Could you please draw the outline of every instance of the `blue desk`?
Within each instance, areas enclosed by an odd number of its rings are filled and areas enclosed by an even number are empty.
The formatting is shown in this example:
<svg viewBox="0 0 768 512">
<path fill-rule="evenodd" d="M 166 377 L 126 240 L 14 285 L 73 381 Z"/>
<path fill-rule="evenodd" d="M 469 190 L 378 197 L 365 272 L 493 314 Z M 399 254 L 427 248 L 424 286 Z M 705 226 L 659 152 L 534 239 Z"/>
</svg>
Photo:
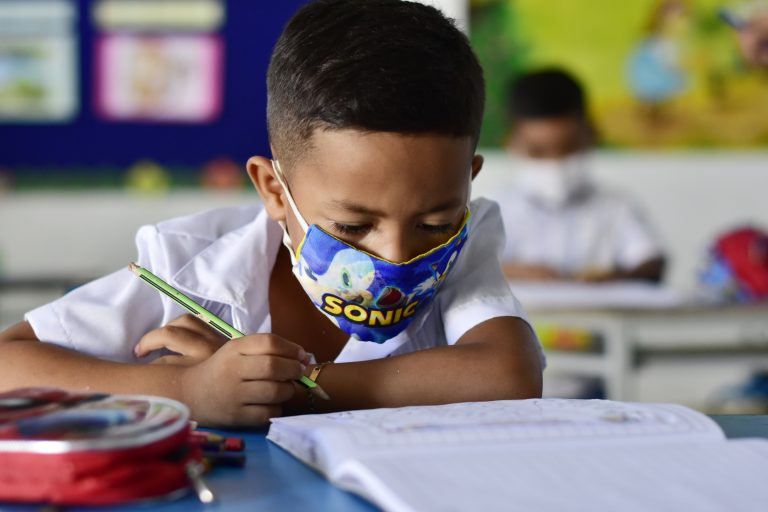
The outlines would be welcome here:
<svg viewBox="0 0 768 512">
<path fill-rule="evenodd" d="M 66 509 L 70 511 L 96 512 L 107 510 L 123 512 L 145 512 L 149 510 L 167 512 L 206 511 L 246 511 L 250 512 L 267 511 L 271 512 L 296 511 L 370 512 L 378 509 L 358 497 L 333 487 L 322 476 L 267 440 L 264 432 L 256 433 L 236 434 L 245 439 L 248 459 L 245 469 L 217 468 L 205 479 L 217 495 L 218 501 L 215 505 L 204 506 L 191 495 L 173 502 L 146 504 L 139 506 L 122 506 L 118 508 L 106 508 L 94 507 L 79 509 Z M 768 437 L 768 416 L 730 415 L 711 416 L 720 426 L 729 438 L 750 437 Z M 0 510 L 9 512 L 40 511 L 40 506 L 16 506 L 0 505 Z"/>
</svg>

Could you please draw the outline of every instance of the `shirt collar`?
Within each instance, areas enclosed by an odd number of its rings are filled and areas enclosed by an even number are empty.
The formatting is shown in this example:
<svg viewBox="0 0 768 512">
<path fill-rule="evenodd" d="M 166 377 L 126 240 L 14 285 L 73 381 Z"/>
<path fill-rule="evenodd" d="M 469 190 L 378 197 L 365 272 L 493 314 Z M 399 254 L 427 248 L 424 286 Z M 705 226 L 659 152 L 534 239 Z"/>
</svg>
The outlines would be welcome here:
<svg viewBox="0 0 768 512">
<path fill-rule="evenodd" d="M 268 312 L 268 296 L 263 285 L 268 282 L 276 257 L 282 234 L 280 226 L 267 215 L 265 210 L 261 209 L 254 219 L 249 223 L 220 237 L 195 256 L 176 273 L 171 280 L 172 284 L 182 291 L 210 301 L 226 304 L 244 311 L 255 312 L 263 309 Z"/>
</svg>

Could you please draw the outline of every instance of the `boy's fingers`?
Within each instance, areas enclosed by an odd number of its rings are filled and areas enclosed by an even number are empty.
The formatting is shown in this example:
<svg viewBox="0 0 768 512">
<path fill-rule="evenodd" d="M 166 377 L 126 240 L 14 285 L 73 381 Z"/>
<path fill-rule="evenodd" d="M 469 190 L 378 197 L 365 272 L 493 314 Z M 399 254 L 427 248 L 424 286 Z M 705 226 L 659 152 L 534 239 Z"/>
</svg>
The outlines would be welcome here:
<svg viewBox="0 0 768 512">
<path fill-rule="evenodd" d="M 169 322 L 167 325 L 175 325 L 180 327 L 184 327 L 193 330 L 197 330 L 198 328 L 205 327 L 205 324 L 198 318 L 191 314 L 187 313 L 176 318 Z"/>
<path fill-rule="evenodd" d="M 143 357 L 152 352 L 164 348 L 171 348 L 171 345 L 178 345 L 177 338 L 182 335 L 182 332 L 186 333 L 186 331 L 179 327 L 167 325 L 161 328 L 154 329 L 143 336 L 134 349 L 135 354 L 139 357 Z"/>
<path fill-rule="evenodd" d="M 225 337 L 212 329 L 206 322 L 191 314 L 184 314 L 168 323 L 167 325 L 181 327 L 198 334 L 208 339 L 217 340 L 225 340 Z"/>
<path fill-rule="evenodd" d="M 268 355 L 284 357 L 302 361 L 307 358 L 307 354 L 301 346 L 276 335 L 270 334 L 258 334 L 236 339 L 233 344 L 237 349 L 240 354 L 248 356 L 253 355 Z"/>
<path fill-rule="evenodd" d="M 254 381 L 242 381 L 238 387 L 238 397 L 243 405 L 253 405 L 278 404 L 286 401 L 292 397 L 294 392 L 294 384 L 291 382 L 281 382 L 273 381 L 258 380 Z"/>
<path fill-rule="evenodd" d="M 144 335 L 134 349 L 135 354 L 139 357 L 143 357 L 152 352 L 159 349 L 166 348 L 178 353 L 186 355 L 197 355 L 204 347 L 204 341 L 200 339 L 198 334 L 185 328 L 169 324 L 158 329 L 155 329 Z"/>
<path fill-rule="evenodd" d="M 237 375 L 243 381 L 287 381 L 299 379 L 302 375 L 305 368 L 298 360 L 288 358 L 268 355 L 266 356 L 248 356 L 240 357 L 237 363 Z"/>
</svg>

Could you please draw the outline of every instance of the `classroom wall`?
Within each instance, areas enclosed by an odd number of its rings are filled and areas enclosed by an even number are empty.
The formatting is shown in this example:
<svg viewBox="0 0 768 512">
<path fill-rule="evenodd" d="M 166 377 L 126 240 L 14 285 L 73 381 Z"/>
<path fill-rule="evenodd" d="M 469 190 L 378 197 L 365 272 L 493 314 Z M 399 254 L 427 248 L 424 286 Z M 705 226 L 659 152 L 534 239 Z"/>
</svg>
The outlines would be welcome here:
<svg viewBox="0 0 768 512">
<path fill-rule="evenodd" d="M 258 201 L 257 193 L 237 192 L 218 193 L 200 190 L 180 190 L 162 194 L 141 194 L 117 190 L 108 189 L 88 191 L 17 193 L 0 197 L 0 272 L 6 277 L 72 276 L 77 277 L 94 277 L 116 270 L 136 258 L 134 235 L 141 225 L 206 209 Z"/>
<path fill-rule="evenodd" d="M 217 193 L 192 190 L 156 195 L 141 195 L 115 190 L 109 191 L 12 193 L 0 197 L 0 272 L 6 276 L 60 275 L 97 276 L 123 266 L 136 255 L 132 237 L 140 225 L 202 209 L 259 200 L 254 192 Z M 768 227 L 768 152 L 647 153 L 603 152 L 595 155 L 595 174 L 605 186 L 627 192 L 643 205 L 650 220 L 657 228 L 669 252 L 670 264 L 666 282 L 675 288 L 688 289 L 695 283 L 695 271 L 707 244 L 717 232 L 741 222 L 756 222 Z M 503 152 L 484 151 L 486 163 L 473 188 L 473 195 L 487 195 L 510 180 L 509 163 Z"/>
</svg>

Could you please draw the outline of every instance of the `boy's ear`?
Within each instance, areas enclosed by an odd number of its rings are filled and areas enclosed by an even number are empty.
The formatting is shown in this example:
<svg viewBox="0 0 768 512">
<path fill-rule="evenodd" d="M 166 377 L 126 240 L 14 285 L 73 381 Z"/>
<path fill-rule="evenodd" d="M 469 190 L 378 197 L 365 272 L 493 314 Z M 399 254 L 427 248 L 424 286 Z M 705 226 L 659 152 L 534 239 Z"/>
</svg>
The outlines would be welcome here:
<svg viewBox="0 0 768 512">
<path fill-rule="evenodd" d="M 472 166 L 472 180 L 474 180 L 477 176 L 481 170 L 484 162 L 484 158 L 481 154 L 476 154 L 473 158 L 471 168 Z"/>
<path fill-rule="evenodd" d="M 286 221 L 284 193 L 283 188 L 275 176 L 272 162 L 269 158 L 258 156 L 254 156 L 249 159 L 247 163 L 247 171 L 252 183 L 262 199 L 263 203 L 268 214 L 273 220 L 280 221 Z"/>
</svg>

